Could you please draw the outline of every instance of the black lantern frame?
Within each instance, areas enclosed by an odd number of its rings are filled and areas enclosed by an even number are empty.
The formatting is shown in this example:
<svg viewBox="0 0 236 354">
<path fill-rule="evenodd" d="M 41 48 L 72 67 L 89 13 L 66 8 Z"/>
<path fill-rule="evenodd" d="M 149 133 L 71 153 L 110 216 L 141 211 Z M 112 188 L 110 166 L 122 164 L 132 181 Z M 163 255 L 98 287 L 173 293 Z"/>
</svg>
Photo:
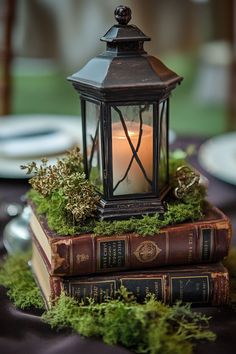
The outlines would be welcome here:
<svg viewBox="0 0 236 354">
<path fill-rule="evenodd" d="M 125 19 L 129 8 L 120 6 L 116 9 L 115 14 L 119 13 L 120 19 L 119 24 L 112 27 L 102 39 L 107 42 L 107 51 L 103 54 L 94 58 L 78 72 L 69 78 L 80 95 L 83 138 L 83 148 L 84 168 L 86 176 L 94 184 L 101 196 L 98 211 L 101 219 L 120 219 L 147 214 L 162 213 L 164 210 L 162 202 L 169 189 L 168 150 L 169 112 L 169 94 L 177 84 L 183 79 L 171 71 L 157 59 L 148 55 L 143 49 L 143 42 L 149 40 L 136 26 L 128 25 Z M 128 114 L 131 109 L 131 121 L 124 114 L 125 108 Z M 145 149 L 150 150 L 150 145 L 152 152 L 145 153 Z M 132 170 L 133 180 L 129 181 Z M 115 172 L 115 164 L 119 165 Z M 89 123 L 92 119 L 92 129 Z M 136 112 L 132 117 L 132 110 Z M 136 186 L 138 181 L 141 187 Z M 120 156 L 116 164 L 117 156 Z M 149 120 L 149 125 L 145 120 Z M 121 167 L 126 164 L 125 168 Z"/>
</svg>

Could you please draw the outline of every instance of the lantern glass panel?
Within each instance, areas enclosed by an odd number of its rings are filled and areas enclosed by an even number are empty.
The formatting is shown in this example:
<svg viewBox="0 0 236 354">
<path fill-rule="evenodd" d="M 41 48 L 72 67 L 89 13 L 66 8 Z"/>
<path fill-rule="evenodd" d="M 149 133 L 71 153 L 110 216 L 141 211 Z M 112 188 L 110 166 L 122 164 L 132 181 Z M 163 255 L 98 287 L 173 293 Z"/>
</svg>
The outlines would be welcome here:
<svg viewBox="0 0 236 354">
<path fill-rule="evenodd" d="M 102 163 L 101 138 L 100 115 L 100 105 L 89 101 L 85 101 L 86 127 L 86 135 L 87 157 L 87 163 L 89 180 L 93 183 L 98 191 L 102 193 L 103 192 Z"/>
<path fill-rule="evenodd" d="M 153 177 L 153 113 L 154 109 L 152 104 L 144 104 L 142 105 L 116 106 L 112 106 L 111 110 L 112 132 L 112 157 L 113 179 L 113 195 L 141 194 L 153 192 L 153 185 L 152 181 Z"/>
<path fill-rule="evenodd" d="M 159 168 L 159 190 L 162 190 L 166 185 L 168 181 L 168 173 L 167 175 L 168 168 L 167 163 L 168 165 L 168 158 L 167 154 L 168 148 L 168 138 L 167 133 L 168 135 L 167 117 L 168 101 L 167 99 L 159 104 L 159 149 L 160 153 Z"/>
</svg>

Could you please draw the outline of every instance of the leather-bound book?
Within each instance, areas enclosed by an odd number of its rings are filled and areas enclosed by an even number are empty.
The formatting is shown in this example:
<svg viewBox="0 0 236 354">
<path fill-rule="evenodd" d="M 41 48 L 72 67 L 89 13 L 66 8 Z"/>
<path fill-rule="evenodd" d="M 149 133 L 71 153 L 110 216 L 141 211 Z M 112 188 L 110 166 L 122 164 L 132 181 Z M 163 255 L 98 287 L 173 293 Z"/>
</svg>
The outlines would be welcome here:
<svg viewBox="0 0 236 354">
<path fill-rule="evenodd" d="M 75 298 L 86 302 L 88 297 L 93 299 L 97 302 L 102 302 L 109 298 L 115 298 L 120 287 L 122 285 L 134 294 L 139 302 L 144 301 L 145 297 L 150 293 L 154 294 L 157 299 L 167 304 L 172 304 L 179 300 L 186 302 L 190 302 L 195 305 L 210 305 L 217 306 L 227 304 L 229 296 L 229 278 L 227 269 L 221 263 L 217 263 L 205 265 L 199 265 L 168 267 L 163 267 L 156 270 L 126 271 L 100 275 L 61 277 L 49 275 L 48 266 L 36 240 L 34 238 L 33 243 L 32 269 L 33 273 L 45 300 L 46 306 L 50 307 L 52 301 L 60 295 L 62 291 Z"/>
<path fill-rule="evenodd" d="M 201 220 L 193 222 L 186 222 L 181 224 L 169 226 L 161 229 L 160 233 L 152 236 L 141 236 L 134 233 L 120 235 L 106 236 L 97 236 L 93 234 L 84 234 L 69 236 L 60 236 L 51 230 L 48 226 L 46 218 L 42 215 L 38 215 L 33 208 L 30 226 L 33 234 L 40 246 L 49 266 L 49 274 L 62 276 L 81 275 L 119 271 L 152 268 L 169 265 L 208 263 L 221 261 L 228 254 L 231 237 L 231 227 L 229 219 L 217 208 L 213 207 L 208 210 L 206 217 Z"/>
</svg>

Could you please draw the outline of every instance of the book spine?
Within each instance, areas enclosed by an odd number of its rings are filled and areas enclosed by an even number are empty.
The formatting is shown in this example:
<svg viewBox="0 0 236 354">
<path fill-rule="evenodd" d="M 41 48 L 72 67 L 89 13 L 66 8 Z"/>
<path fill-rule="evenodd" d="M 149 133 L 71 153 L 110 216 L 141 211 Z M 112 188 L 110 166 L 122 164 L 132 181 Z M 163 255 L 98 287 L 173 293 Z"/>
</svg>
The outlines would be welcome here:
<svg viewBox="0 0 236 354">
<path fill-rule="evenodd" d="M 51 273 L 57 275 L 82 275 L 96 273 L 108 272 L 131 269 L 139 269 L 152 268 L 165 265 L 192 264 L 212 262 L 216 262 L 222 260 L 228 253 L 231 236 L 231 230 L 229 221 L 225 220 L 214 223 L 198 223 L 163 229 L 159 234 L 152 236 L 147 236 L 143 237 L 135 234 L 129 234 L 118 236 L 105 236 L 83 235 L 55 241 L 51 243 L 52 250 Z"/>
<path fill-rule="evenodd" d="M 88 298 L 93 298 L 95 302 L 100 303 L 104 301 L 108 298 L 115 298 L 117 291 L 122 285 L 135 295 L 138 302 L 143 302 L 148 294 L 153 293 L 156 299 L 166 304 L 173 304 L 177 301 L 181 301 L 185 303 L 190 302 L 195 305 L 209 305 L 218 306 L 227 304 L 229 296 L 229 280 L 226 268 L 224 271 L 214 272 L 198 272 L 200 271 L 185 273 L 178 272 L 164 273 L 158 272 L 158 274 L 148 273 L 139 275 L 130 273 L 117 276 L 115 275 L 105 277 L 87 278 L 74 278 L 66 279 L 55 277 L 53 291 L 53 296 L 59 296 L 62 288 L 66 294 L 75 298 L 80 301 L 86 302 Z"/>
</svg>

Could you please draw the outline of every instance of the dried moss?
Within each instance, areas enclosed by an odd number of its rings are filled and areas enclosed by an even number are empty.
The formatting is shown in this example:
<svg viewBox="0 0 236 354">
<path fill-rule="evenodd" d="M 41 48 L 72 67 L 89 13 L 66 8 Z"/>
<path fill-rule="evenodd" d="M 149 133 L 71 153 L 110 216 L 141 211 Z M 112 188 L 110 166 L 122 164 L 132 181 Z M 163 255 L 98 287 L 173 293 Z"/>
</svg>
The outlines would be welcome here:
<svg viewBox="0 0 236 354">
<path fill-rule="evenodd" d="M 92 230 L 95 224 L 95 219 L 87 219 L 86 223 L 80 224 L 76 224 L 73 222 L 73 218 L 69 217 L 65 209 L 63 198 L 58 192 L 54 192 L 51 198 L 43 197 L 36 191 L 32 189 L 28 193 L 28 197 L 36 206 L 37 212 L 40 214 L 45 214 L 46 216 L 49 227 L 60 235 L 75 235 L 75 234 L 87 232 Z"/>
<path fill-rule="evenodd" d="M 73 226 L 77 224 L 83 224 L 87 218 L 94 216 L 98 199 L 95 189 L 89 182 L 82 171 L 81 158 L 80 152 L 78 146 L 68 152 L 64 158 L 58 160 L 55 165 L 48 165 L 47 159 L 43 158 L 39 166 L 34 162 L 24 166 L 21 166 L 22 169 L 26 169 L 28 174 L 35 174 L 29 181 L 35 191 L 43 198 L 36 197 L 39 209 L 44 210 L 50 219 L 50 223 L 54 226 L 54 230 L 57 223 L 58 217 L 60 216 L 59 224 L 63 222 L 62 218 L 67 221 Z M 53 214 L 49 211 L 53 208 Z M 63 224 L 61 228 L 65 228 Z M 46 202 L 48 206 L 45 205 Z"/>
</svg>

